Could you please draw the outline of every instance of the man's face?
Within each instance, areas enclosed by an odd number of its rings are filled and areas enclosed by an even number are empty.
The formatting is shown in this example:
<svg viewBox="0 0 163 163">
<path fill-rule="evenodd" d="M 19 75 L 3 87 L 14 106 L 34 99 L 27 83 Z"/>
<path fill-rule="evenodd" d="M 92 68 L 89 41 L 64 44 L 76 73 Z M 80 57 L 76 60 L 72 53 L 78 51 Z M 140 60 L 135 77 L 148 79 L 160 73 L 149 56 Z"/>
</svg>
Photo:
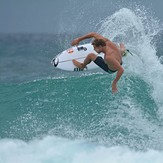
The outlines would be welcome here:
<svg viewBox="0 0 163 163">
<path fill-rule="evenodd" d="M 94 50 L 98 53 L 101 53 L 102 51 L 102 46 L 96 47 L 98 46 L 94 46 Z"/>
</svg>

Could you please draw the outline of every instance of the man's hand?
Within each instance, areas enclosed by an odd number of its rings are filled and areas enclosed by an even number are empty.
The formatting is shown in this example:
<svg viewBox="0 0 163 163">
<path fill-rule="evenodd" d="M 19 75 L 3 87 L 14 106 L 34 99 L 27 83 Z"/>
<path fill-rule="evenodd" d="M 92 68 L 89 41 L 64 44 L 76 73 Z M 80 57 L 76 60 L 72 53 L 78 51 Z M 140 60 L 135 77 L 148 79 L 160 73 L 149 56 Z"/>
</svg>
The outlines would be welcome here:
<svg viewBox="0 0 163 163">
<path fill-rule="evenodd" d="M 80 41 L 77 37 L 76 39 L 74 39 L 71 43 L 72 46 L 78 45 Z"/>
<path fill-rule="evenodd" d="M 117 93 L 118 91 L 117 86 L 117 82 L 114 80 L 112 84 L 112 93 Z"/>
</svg>

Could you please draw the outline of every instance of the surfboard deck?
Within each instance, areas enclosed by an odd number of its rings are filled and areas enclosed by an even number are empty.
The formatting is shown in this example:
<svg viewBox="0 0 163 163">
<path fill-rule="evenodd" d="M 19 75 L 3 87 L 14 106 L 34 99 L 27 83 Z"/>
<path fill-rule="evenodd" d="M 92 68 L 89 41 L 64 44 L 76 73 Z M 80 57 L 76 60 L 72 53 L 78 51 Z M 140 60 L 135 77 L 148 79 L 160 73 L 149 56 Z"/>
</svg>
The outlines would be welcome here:
<svg viewBox="0 0 163 163">
<path fill-rule="evenodd" d="M 87 44 L 72 47 L 60 53 L 56 56 L 53 58 L 51 62 L 54 67 L 64 70 L 69 71 L 86 71 L 98 68 L 98 66 L 93 62 L 92 62 L 86 66 L 88 67 L 84 69 L 77 68 L 73 63 L 72 60 L 74 59 L 80 62 L 83 62 L 85 58 L 86 58 L 89 53 L 93 53 L 98 55 L 99 56 L 104 57 L 104 55 L 103 53 L 99 54 L 96 52 L 91 44 L 91 43 Z"/>
<path fill-rule="evenodd" d="M 88 64 L 86 68 L 82 69 L 79 68 L 74 65 L 72 61 L 74 59 L 80 62 L 83 62 L 85 58 L 86 58 L 89 53 L 93 53 L 97 55 L 98 56 L 102 56 L 100 57 L 104 58 L 104 54 L 102 53 L 98 54 L 94 49 L 93 45 L 90 43 L 82 45 L 72 47 L 66 50 L 65 50 L 57 55 L 52 59 L 51 64 L 55 67 L 62 70 L 69 71 L 86 71 L 99 68 L 94 62 L 92 62 L 89 64 Z M 124 56 L 128 55 L 126 54 L 131 54 L 132 56 L 136 56 L 129 50 L 127 48 L 123 55 Z"/>
</svg>

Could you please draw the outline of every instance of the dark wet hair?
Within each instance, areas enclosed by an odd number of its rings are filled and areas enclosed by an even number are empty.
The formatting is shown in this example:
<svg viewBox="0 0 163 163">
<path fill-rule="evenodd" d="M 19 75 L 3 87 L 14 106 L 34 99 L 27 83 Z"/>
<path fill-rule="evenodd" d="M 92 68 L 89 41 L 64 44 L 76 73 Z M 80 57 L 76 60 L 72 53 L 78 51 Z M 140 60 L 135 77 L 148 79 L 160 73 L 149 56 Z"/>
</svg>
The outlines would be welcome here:
<svg viewBox="0 0 163 163">
<path fill-rule="evenodd" d="M 92 46 L 93 45 L 97 47 L 102 46 L 102 47 L 106 46 L 106 44 L 104 40 L 100 39 L 96 39 L 92 42 Z"/>
</svg>

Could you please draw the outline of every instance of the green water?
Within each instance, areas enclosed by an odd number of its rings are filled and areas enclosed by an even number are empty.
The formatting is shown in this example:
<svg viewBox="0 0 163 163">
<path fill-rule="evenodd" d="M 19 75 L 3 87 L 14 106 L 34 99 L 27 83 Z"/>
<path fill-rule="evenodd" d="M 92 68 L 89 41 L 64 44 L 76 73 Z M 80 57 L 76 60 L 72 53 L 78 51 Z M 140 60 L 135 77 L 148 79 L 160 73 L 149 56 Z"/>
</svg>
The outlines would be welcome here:
<svg viewBox="0 0 163 163">
<path fill-rule="evenodd" d="M 148 147 L 147 142 L 151 140 L 152 136 L 149 134 L 154 134 L 153 129 L 147 132 L 143 132 L 144 126 L 148 127 L 152 124 L 154 127 L 162 124 L 161 123 L 157 114 L 157 106 L 150 95 L 150 87 L 142 80 L 138 77 L 128 76 L 124 76 L 122 80 L 119 84 L 119 93 L 114 95 L 111 92 L 111 86 L 112 77 L 110 77 L 106 74 L 91 74 L 93 75 L 62 78 L 51 78 L 16 84 L 0 84 L 1 94 L 0 93 L 1 104 L 1 115 L 0 132 L 1 138 L 12 138 L 21 139 L 27 141 L 36 137 L 41 137 L 47 135 L 56 135 L 71 138 L 83 138 L 100 143 L 106 144 L 127 145 L 136 148 L 144 148 Z M 138 121 L 144 123 L 148 123 L 141 126 L 137 126 Z"/>
</svg>

